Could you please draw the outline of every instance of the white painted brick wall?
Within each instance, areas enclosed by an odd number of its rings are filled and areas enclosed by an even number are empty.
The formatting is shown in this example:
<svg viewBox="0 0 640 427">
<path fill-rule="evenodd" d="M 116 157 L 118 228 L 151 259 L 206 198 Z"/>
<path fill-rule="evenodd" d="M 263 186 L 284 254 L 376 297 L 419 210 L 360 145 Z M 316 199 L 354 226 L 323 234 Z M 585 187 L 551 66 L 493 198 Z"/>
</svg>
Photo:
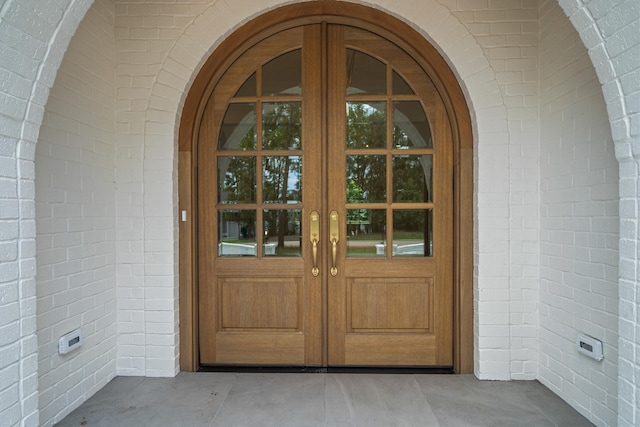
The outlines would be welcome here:
<svg viewBox="0 0 640 427">
<path fill-rule="evenodd" d="M 615 425 L 617 416 L 618 334 L 618 168 L 604 100 L 599 82 L 584 45 L 557 3 L 546 0 L 540 7 L 541 34 L 540 42 L 541 102 L 541 217 L 540 236 L 541 240 L 540 321 L 540 349 L 539 380 L 597 425 L 606 426 Z M 605 360 L 598 362 L 580 355 L 575 348 L 575 338 L 580 331 L 603 341 Z"/>
<path fill-rule="evenodd" d="M 536 82 L 537 21 L 531 17 L 539 2 L 534 0 L 411 0 L 405 1 L 377 0 L 366 3 L 405 17 L 445 52 L 464 84 L 476 123 L 476 230 L 476 373 L 483 378 L 529 378 L 537 368 L 534 312 L 537 272 L 528 263 L 540 263 L 537 235 L 531 235 L 538 213 L 528 210 L 537 206 L 531 185 L 539 156 L 531 139 L 537 128 L 531 115 L 537 101 L 530 82 Z M 223 35 L 247 19 L 282 2 L 187 2 L 116 1 L 116 7 L 132 7 L 131 12 L 116 11 L 117 67 L 116 84 L 117 133 L 116 164 L 118 226 L 116 233 L 118 344 L 118 372 L 123 374 L 172 375 L 176 370 L 177 330 L 175 190 L 175 126 L 181 103 L 194 71 Z M 33 161 L 39 127 L 48 93 L 66 45 L 90 0 L 64 0 L 42 3 L 35 0 L 6 0 L 0 7 L 0 189 L 0 253 L 7 261 L 0 263 L 0 308 L 18 306 L 23 329 L 19 331 L 13 307 L 0 313 L 0 351 L 0 418 L 14 424 L 37 425 L 34 264 Z M 591 0 L 559 0 L 588 47 L 603 88 L 621 166 L 621 272 L 619 425 L 634 425 L 640 418 L 638 398 L 639 370 L 636 357 L 640 336 L 637 313 L 638 297 L 638 164 L 640 121 L 638 93 L 639 3 L 635 0 Z M 603 265 L 610 261 L 611 241 L 604 250 L 591 253 Z M 592 222 L 593 233 L 609 233 L 611 222 Z M 146 193 L 158 177 L 169 194 Z M 602 379 L 596 378 L 566 390 L 572 395 Z M 567 228 L 553 235 L 561 239 L 572 233 L 584 239 L 579 229 Z M 606 185 L 593 190 L 599 204 L 611 189 Z M 549 329 L 552 342 L 565 328 L 560 323 Z M 596 322 L 597 312 L 592 310 L 594 322 L 611 328 L 608 314 Z M 145 311 L 147 299 L 163 309 Z M 573 246 L 603 244 L 586 239 Z M 563 270 L 550 276 L 561 284 Z M 583 304 L 598 303 L 581 293 Z M 583 202 L 582 215 L 595 207 Z M 605 216 L 611 216 L 612 205 L 605 205 Z M 157 242 L 150 238 L 158 231 L 163 232 Z M 580 216 L 576 224 L 584 225 L 588 217 Z M 173 259 L 173 264 L 165 270 L 166 259 Z M 608 282 L 590 284 L 607 288 Z M 576 285 L 568 280 L 565 291 Z M 593 414 L 603 412 L 594 404 Z M 171 223 L 171 231 L 159 229 Z M 601 140 L 611 135 L 604 131 Z M 616 406 L 608 401 L 602 406 Z"/>
<path fill-rule="evenodd" d="M 116 5 L 117 92 L 116 101 L 116 131 L 126 137 L 119 139 L 116 155 L 116 178 L 119 184 L 117 203 L 119 207 L 117 256 L 118 270 L 118 343 L 117 373 L 123 375 L 173 376 L 179 368 L 178 342 L 177 279 L 177 241 L 175 216 L 177 201 L 177 175 L 175 141 L 178 106 L 187 82 L 196 68 L 195 63 L 190 67 L 180 66 L 181 79 L 164 84 L 157 83 L 172 74 L 162 70 L 173 47 L 186 28 L 211 2 L 200 0 L 187 3 L 144 3 L 133 1 L 119 1 Z M 175 70 L 175 63 L 184 64 L 188 50 L 178 49 L 183 56 L 168 62 Z M 152 103 L 154 89 L 159 92 L 160 102 Z M 190 49 L 197 48 L 191 39 Z"/>
<path fill-rule="evenodd" d="M 589 52 L 591 61 L 595 66 L 607 106 L 612 134 L 616 147 L 616 155 L 620 164 L 619 171 L 620 205 L 619 286 L 618 401 L 618 426 L 636 426 L 640 421 L 640 372 L 638 354 L 640 346 L 640 317 L 637 310 L 640 305 L 640 294 L 637 290 L 640 279 L 638 267 L 639 259 L 638 243 L 640 234 L 638 197 L 640 182 L 640 117 L 637 113 L 640 108 L 638 81 L 640 42 L 640 3 L 635 0 L 621 0 L 614 3 L 608 0 L 578 1 L 559 0 L 560 4 L 580 35 Z"/>
<path fill-rule="evenodd" d="M 88 0 L 65 0 L 36 4 L 32 1 L 6 0 L 0 6 L 0 115 L 0 212 L 0 239 L 8 253 L 0 263 L 0 418 L 4 425 L 34 426 L 39 424 L 37 380 L 36 291 L 34 181 L 35 177 L 34 166 L 35 146 L 47 97 L 64 50 L 88 6 Z M 19 321 L 14 318 L 16 305 L 19 313 Z M 14 259 L 12 253 L 18 254 Z"/>
<path fill-rule="evenodd" d="M 60 67 L 46 107 L 36 153 L 36 184 L 37 268 L 38 381 L 40 425 L 48 426 L 60 420 L 106 384 L 115 376 L 116 342 L 116 285 L 115 242 L 116 230 L 115 185 L 114 87 L 115 79 L 114 8 L 110 0 L 97 0 L 85 16 L 72 41 Z M 57 353 L 58 337 L 77 328 L 82 330 L 84 342 L 80 349 L 65 356 Z"/>
<path fill-rule="evenodd" d="M 477 144 L 477 225 L 479 229 L 477 256 L 477 277 L 478 285 L 477 304 L 479 329 L 477 339 L 480 355 L 475 373 L 485 379 L 534 379 L 537 374 L 537 299 L 539 250 L 538 245 L 538 158 L 539 154 L 538 133 L 538 13 L 536 2 L 526 1 L 459 1 L 451 3 L 452 12 L 474 37 L 492 68 L 478 79 L 464 78 L 465 85 L 481 86 L 487 78 L 493 80 L 499 85 L 500 93 L 493 108 L 476 112 L 479 127 L 489 127 L 497 134 Z"/>
</svg>

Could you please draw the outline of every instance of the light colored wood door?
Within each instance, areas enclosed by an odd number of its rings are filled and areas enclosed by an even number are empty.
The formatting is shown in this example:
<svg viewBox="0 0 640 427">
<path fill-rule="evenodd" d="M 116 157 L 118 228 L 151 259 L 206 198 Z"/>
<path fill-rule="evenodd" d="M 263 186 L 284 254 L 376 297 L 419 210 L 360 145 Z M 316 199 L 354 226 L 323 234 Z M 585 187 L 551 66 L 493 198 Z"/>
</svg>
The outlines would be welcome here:
<svg viewBox="0 0 640 427">
<path fill-rule="evenodd" d="M 453 154 L 451 128 L 442 99 L 424 70 L 404 51 L 378 35 L 351 26 L 324 23 L 298 27 L 278 33 L 252 46 L 229 67 L 217 84 L 204 109 L 199 138 L 198 165 L 199 220 L 200 364 L 355 366 L 453 366 Z M 312 214 L 319 217 L 318 243 L 314 251 L 310 227 Z M 296 62 L 300 64 L 300 86 L 285 82 Z M 332 245 L 330 217 L 334 214 L 338 240 Z M 288 143 L 277 142 L 287 134 Z"/>
<path fill-rule="evenodd" d="M 340 238 L 337 250 L 337 275 L 328 275 L 328 364 L 338 366 L 452 366 L 453 181 L 451 129 L 443 102 L 430 79 L 412 58 L 392 43 L 366 31 L 346 26 L 330 26 L 329 31 L 329 69 L 336 71 L 329 81 L 329 209 L 335 209 L 340 217 Z"/>
<path fill-rule="evenodd" d="M 312 251 L 309 238 L 309 217 L 321 204 L 320 191 L 321 83 L 319 74 L 321 25 L 309 25 L 280 32 L 254 45 L 229 67 L 219 81 L 206 105 L 200 127 L 198 161 L 199 221 L 199 312 L 200 364 L 253 365 L 321 365 L 323 360 L 323 330 L 321 277 L 312 276 Z"/>
</svg>

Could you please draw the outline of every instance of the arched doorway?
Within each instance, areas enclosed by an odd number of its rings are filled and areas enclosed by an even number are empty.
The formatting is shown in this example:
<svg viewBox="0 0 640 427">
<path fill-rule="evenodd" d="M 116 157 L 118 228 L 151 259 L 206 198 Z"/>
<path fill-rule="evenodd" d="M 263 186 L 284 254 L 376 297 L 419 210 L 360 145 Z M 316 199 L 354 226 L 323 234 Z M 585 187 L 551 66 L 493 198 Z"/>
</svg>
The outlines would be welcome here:
<svg viewBox="0 0 640 427">
<path fill-rule="evenodd" d="M 459 372 L 472 372 L 472 146 L 469 114 L 459 86 L 441 57 L 423 38 L 401 22 L 378 11 L 361 6 L 330 2 L 315 2 L 284 7 L 261 16 L 234 33 L 214 53 L 199 74 L 187 98 L 180 130 L 180 206 L 186 216 L 180 231 L 181 368 L 190 370 L 202 365 L 397 366 L 450 367 Z"/>
</svg>

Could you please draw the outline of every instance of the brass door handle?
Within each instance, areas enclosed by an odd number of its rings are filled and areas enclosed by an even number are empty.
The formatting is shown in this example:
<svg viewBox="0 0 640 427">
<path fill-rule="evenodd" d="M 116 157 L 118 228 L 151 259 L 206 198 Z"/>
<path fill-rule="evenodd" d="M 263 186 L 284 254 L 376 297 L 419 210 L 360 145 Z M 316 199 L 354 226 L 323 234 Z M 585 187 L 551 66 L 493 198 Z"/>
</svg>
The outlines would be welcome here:
<svg viewBox="0 0 640 427">
<path fill-rule="evenodd" d="M 339 215 L 335 210 L 330 212 L 330 240 L 332 247 L 332 266 L 329 273 L 333 276 L 337 276 L 337 268 L 336 264 L 337 256 L 337 244 L 339 241 Z"/>
<path fill-rule="evenodd" d="M 313 260 L 312 275 L 316 278 L 319 274 L 319 269 L 317 266 L 317 257 L 318 243 L 319 243 L 317 239 L 313 239 L 315 240 L 312 240 L 312 248 Z"/>
<path fill-rule="evenodd" d="M 337 274 L 336 260 L 337 254 L 337 241 L 333 238 L 331 242 L 332 246 L 332 255 L 333 263 L 330 272 L 332 276 L 336 276 Z"/>
<path fill-rule="evenodd" d="M 319 269 L 317 265 L 317 258 L 319 239 L 319 235 L 320 231 L 319 226 L 319 213 L 316 211 L 312 211 L 310 215 L 310 239 L 312 246 L 312 254 L 313 260 L 312 275 L 316 278 L 319 274 Z"/>
</svg>

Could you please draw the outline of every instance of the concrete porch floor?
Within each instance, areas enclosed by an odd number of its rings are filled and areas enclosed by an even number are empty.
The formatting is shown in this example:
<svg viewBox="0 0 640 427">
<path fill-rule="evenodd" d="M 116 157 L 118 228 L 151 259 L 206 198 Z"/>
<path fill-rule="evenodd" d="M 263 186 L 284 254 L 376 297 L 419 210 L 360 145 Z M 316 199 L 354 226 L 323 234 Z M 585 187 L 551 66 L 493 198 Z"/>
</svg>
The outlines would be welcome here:
<svg viewBox="0 0 640 427">
<path fill-rule="evenodd" d="M 171 378 L 117 377 L 60 422 L 57 426 L 186 426 L 279 426 L 386 426 L 536 426 L 592 426 L 589 422 L 554 394 L 536 381 L 495 382 L 478 380 L 472 376 L 399 374 L 289 373 L 183 373 Z"/>
</svg>

